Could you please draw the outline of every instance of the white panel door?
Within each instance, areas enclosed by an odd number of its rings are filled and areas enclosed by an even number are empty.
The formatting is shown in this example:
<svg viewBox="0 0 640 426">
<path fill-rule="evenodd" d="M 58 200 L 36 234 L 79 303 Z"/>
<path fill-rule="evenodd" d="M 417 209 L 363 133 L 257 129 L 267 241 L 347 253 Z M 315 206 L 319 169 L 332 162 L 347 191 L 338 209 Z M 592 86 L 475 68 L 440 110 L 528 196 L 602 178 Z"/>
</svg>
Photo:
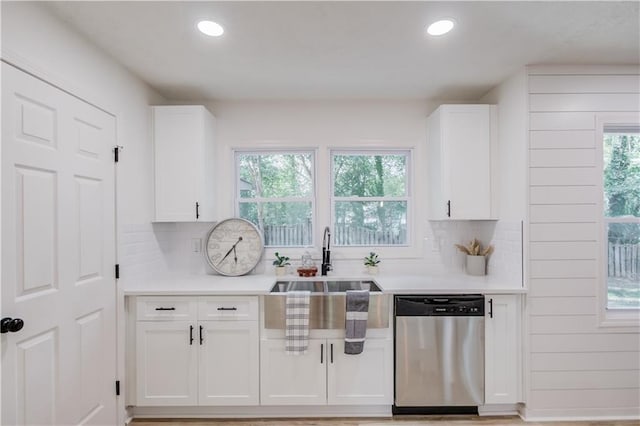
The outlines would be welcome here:
<svg viewBox="0 0 640 426">
<path fill-rule="evenodd" d="M 3 63 L 2 68 L 2 318 L 21 318 L 25 325 L 21 330 L 2 334 L 2 424 L 11 425 L 103 425 L 116 423 L 116 401 L 114 382 L 116 378 L 115 325 L 115 244 L 114 165 L 111 152 L 115 143 L 115 122 L 113 117 L 45 83 Z"/>
<path fill-rule="evenodd" d="M 197 405 L 197 361 L 197 333 L 195 323 L 188 321 L 138 321 L 136 331 L 136 365 L 137 405 L 141 406 L 190 405 Z"/>
<path fill-rule="evenodd" d="M 362 354 L 348 355 L 344 353 L 344 339 L 329 339 L 327 386 L 327 397 L 329 405 L 367 405 L 371 404 L 388 405 L 393 403 L 393 359 L 392 355 L 393 349 L 392 341 L 388 339 L 367 339 Z"/>
<path fill-rule="evenodd" d="M 260 394 L 261 405 L 326 405 L 326 340 L 309 340 L 309 347 L 306 355 L 288 355 L 285 351 L 285 339 L 268 339 L 261 342 L 260 382 L 261 388 Z"/>
<path fill-rule="evenodd" d="M 259 378 L 258 321 L 201 321 L 199 325 L 199 401 L 199 405 L 259 405 Z"/>
<path fill-rule="evenodd" d="M 518 295 L 491 295 L 486 297 L 485 340 L 485 404 L 510 404 L 519 402 L 519 373 L 518 359 L 521 349 L 518 343 Z"/>
</svg>

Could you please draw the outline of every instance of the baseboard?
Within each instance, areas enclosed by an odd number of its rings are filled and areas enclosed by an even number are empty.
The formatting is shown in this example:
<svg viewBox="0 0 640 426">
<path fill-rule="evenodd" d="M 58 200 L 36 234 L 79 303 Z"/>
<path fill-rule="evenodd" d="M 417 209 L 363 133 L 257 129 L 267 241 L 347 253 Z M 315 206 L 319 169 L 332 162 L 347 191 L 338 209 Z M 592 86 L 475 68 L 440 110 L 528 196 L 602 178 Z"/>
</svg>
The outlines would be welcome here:
<svg viewBox="0 0 640 426">
<path fill-rule="evenodd" d="M 211 406 L 167 407 L 163 406 L 155 407 L 131 407 L 133 418 L 279 418 L 314 417 L 380 417 L 391 418 L 392 414 L 390 405 L 376 406 L 303 406 L 291 405 L 289 406 L 261 406 L 215 407 Z"/>
<path fill-rule="evenodd" d="M 532 409 L 525 406 L 520 411 L 520 415 L 526 421 L 550 422 L 559 421 L 600 421 L 623 420 L 640 420 L 640 407 L 624 408 L 592 408 L 570 409 Z"/>
<path fill-rule="evenodd" d="M 492 404 L 486 405 L 478 406 L 478 416 L 507 416 L 520 415 L 519 408 L 519 404 Z"/>
</svg>

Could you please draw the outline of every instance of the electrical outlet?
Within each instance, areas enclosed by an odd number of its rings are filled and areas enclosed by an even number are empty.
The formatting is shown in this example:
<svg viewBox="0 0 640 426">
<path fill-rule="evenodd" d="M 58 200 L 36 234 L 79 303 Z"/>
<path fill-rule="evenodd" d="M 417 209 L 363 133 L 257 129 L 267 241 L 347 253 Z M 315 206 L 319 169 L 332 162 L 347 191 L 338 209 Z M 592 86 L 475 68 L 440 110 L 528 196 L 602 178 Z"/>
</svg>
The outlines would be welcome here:
<svg viewBox="0 0 640 426">
<path fill-rule="evenodd" d="M 195 253 L 199 253 L 201 250 L 202 240 L 199 238 L 193 238 L 192 241 L 192 251 Z"/>
</svg>

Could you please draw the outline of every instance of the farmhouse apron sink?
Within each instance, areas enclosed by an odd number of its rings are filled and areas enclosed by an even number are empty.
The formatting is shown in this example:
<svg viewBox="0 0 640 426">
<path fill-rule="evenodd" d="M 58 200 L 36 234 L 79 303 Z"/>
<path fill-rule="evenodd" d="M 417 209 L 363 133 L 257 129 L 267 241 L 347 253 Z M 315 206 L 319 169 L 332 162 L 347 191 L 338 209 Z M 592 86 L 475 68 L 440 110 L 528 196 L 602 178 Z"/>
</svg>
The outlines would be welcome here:
<svg viewBox="0 0 640 426">
<path fill-rule="evenodd" d="M 265 319 L 265 328 L 270 329 L 285 329 L 285 310 L 286 292 L 291 291 L 310 291 L 310 329 L 345 329 L 346 290 L 370 290 L 370 296 L 367 328 L 389 328 L 389 296 L 382 293 L 381 289 L 372 281 L 348 280 L 318 281 L 277 281 L 265 299 L 264 307 Z"/>
</svg>

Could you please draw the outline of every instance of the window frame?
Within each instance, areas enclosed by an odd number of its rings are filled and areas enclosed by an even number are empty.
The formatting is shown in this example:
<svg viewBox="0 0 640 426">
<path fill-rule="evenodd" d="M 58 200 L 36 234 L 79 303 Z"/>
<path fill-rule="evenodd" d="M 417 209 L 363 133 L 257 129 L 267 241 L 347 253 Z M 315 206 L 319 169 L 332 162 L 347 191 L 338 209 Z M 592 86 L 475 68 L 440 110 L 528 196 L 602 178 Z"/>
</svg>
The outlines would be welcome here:
<svg viewBox="0 0 640 426">
<path fill-rule="evenodd" d="M 597 230 L 598 240 L 597 246 L 600 254 L 598 263 L 597 284 L 598 323 L 600 327 L 606 328 L 617 327 L 626 330 L 631 329 L 640 330 L 640 308 L 628 308 L 624 309 L 608 308 L 608 224 L 612 222 L 609 217 L 604 216 L 604 137 L 606 128 L 618 126 L 640 127 L 640 113 L 630 113 L 628 114 L 604 115 L 596 115 L 595 143 L 596 169 L 598 176 L 596 187 L 598 194 L 597 206 L 598 210 Z M 620 219 L 613 222 L 635 222 L 634 220 Z"/>
<path fill-rule="evenodd" d="M 330 199 L 329 206 L 330 210 L 329 215 L 331 230 L 335 231 L 335 202 L 351 202 L 402 201 L 406 201 L 406 241 L 402 244 L 388 244 L 372 246 L 368 244 L 352 245 L 340 245 L 334 244 L 335 248 L 340 250 L 345 249 L 361 250 L 365 247 L 375 248 L 375 251 L 393 249 L 403 249 L 412 248 L 412 236 L 411 232 L 413 228 L 412 215 L 413 188 L 412 181 L 412 172 L 413 150 L 408 148 L 379 148 L 329 148 L 329 168 L 330 178 L 329 195 Z M 405 196 L 401 197 L 336 197 L 334 187 L 335 183 L 334 160 L 334 155 L 365 155 L 370 156 L 383 155 L 404 155 L 406 160 L 405 163 Z"/>
<path fill-rule="evenodd" d="M 250 148 L 244 149 L 241 148 L 233 149 L 233 155 L 235 172 L 234 187 L 234 215 L 240 218 L 240 202 L 268 203 L 305 202 L 311 202 L 311 240 L 309 245 L 291 245 L 285 246 L 265 245 L 265 250 L 274 251 L 280 249 L 292 249 L 292 251 L 297 251 L 301 249 L 309 249 L 315 247 L 317 228 L 317 199 L 318 189 L 317 178 L 318 174 L 317 157 L 317 150 L 309 148 L 274 147 L 261 149 Z M 312 164 L 311 170 L 312 186 L 311 194 L 307 197 L 284 197 L 268 198 L 264 197 L 252 198 L 240 198 L 240 175 L 239 155 L 268 155 L 272 154 L 308 154 L 311 156 Z M 264 231 L 260 230 L 263 235 L 264 239 Z"/>
</svg>

